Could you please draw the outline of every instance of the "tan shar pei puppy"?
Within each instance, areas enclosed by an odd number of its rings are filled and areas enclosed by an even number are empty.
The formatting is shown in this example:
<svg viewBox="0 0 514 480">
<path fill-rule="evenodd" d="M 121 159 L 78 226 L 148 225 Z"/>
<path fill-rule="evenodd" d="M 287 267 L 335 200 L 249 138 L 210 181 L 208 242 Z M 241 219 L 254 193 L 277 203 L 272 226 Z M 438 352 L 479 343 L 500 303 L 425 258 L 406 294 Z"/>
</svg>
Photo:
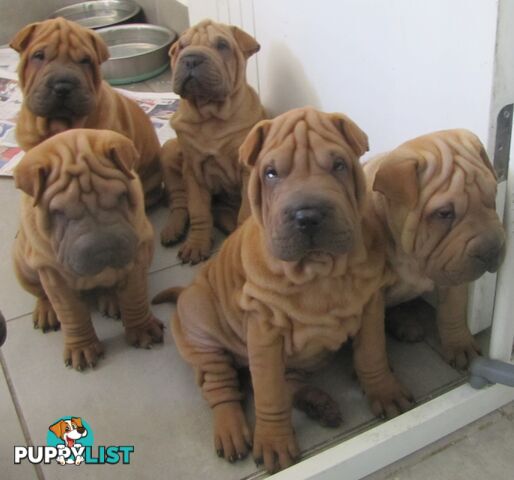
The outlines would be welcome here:
<svg viewBox="0 0 514 480">
<path fill-rule="evenodd" d="M 483 146 L 477 137 L 467 130 L 456 129 L 432 133 L 409 141 L 392 151 L 373 159 L 365 165 L 365 172 L 371 187 L 374 209 L 381 221 L 390 259 L 398 276 L 396 283 L 387 290 L 387 305 L 391 307 L 413 299 L 436 288 L 438 295 L 437 323 L 446 359 L 459 368 L 465 368 L 480 351 L 467 326 L 466 319 L 468 283 L 478 278 L 486 271 L 495 272 L 502 261 L 505 247 L 505 233 L 495 208 L 496 177 Z M 388 312 L 388 327 L 397 338 L 413 341 L 421 339 L 424 331 L 416 319 L 420 305 L 419 300 L 404 310 L 396 308 Z"/>
<path fill-rule="evenodd" d="M 89 291 L 105 290 L 115 295 L 119 304 L 127 339 L 131 344 L 148 347 L 154 342 L 162 342 L 162 323 L 151 314 L 147 297 L 147 270 L 153 254 L 153 230 L 145 215 L 142 185 L 132 168 L 139 158 L 132 142 L 125 137 L 112 131 L 85 129 L 73 129 L 54 136 L 29 151 L 17 166 L 14 175 L 16 186 L 23 191 L 20 229 L 15 242 L 14 253 L 15 270 L 22 286 L 38 298 L 33 316 L 34 326 L 43 330 L 63 328 L 64 337 L 64 361 L 78 370 L 95 365 L 103 350 L 92 324 L 88 306 L 82 294 Z"/>
<path fill-rule="evenodd" d="M 236 227 L 241 200 L 241 192 L 246 176 L 238 160 L 238 149 L 253 125 L 266 116 L 256 93 L 246 82 L 246 63 L 248 58 L 259 50 L 259 44 L 248 34 L 234 26 L 229 26 L 206 20 L 187 30 L 171 48 L 170 52 L 173 75 L 173 90 L 182 97 L 178 109 L 171 119 L 171 125 L 177 133 L 177 139 L 166 142 L 161 153 L 165 183 L 167 187 L 170 206 L 170 218 L 160 237 L 164 246 L 182 240 L 189 219 L 190 228 L 185 242 L 177 255 L 185 262 L 197 263 L 210 255 L 214 222 L 224 233 L 230 233 Z M 241 210 L 241 220 L 249 215 L 249 210 L 246 204 Z"/>
<path fill-rule="evenodd" d="M 252 215 L 226 240 L 217 256 L 205 265 L 191 286 L 181 292 L 172 325 L 175 341 L 183 357 L 195 368 L 199 385 L 214 414 L 214 440 L 217 453 L 230 461 L 246 456 L 250 444 L 257 463 L 263 462 L 269 472 L 291 465 L 299 453 L 291 418 L 293 404 L 327 425 L 337 425 L 340 420 L 339 408 L 326 393 L 305 384 L 305 374 L 322 366 L 349 338 L 353 339 L 355 368 L 375 414 L 393 416 L 411 406 L 410 395 L 395 378 L 389 368 L 385 349 L 384 308 L 382 288 L 389 279 L 381 240 L 363 222 L 366 205 L 365 179 L 358 158 L 369 149 L 367 137 L 347 116 L 321 113 L 310 108 L 289 111 L 273 120 L 264 120 L 253 129 L 241 148 L 241 160 L 251 170 L 248 189 Z M 238 383 L 237 367 L 249 366 L 254 390 L 256 420 L 253 442 L 241 404 L 242 394 Z M 178 291 L 171 289 L 159 295 L 154 301 L 169 299 Z"/>
<path fill-rule="evenodd" d="M 53 135 L 71 128 L 92 128 L 113 130 L 126 136 L 132 140 L 140 155 L 134 167 L 142 180 L 147 207 L 160 198 L 162 176 L 159 162 L 160 146 L 151 122 L 141 108 L 132 100 L 118 93 L 102 80 L 100 66 L 110 56 L 107 47 L 98 33 L 62 18 L 57 18 L 28 25 L 15 35 L 9 46 L 21 54 L 18 69 L 20 85 L 24 95 L 23 105 L 17 121 L 16 134 L 19 145 L 27 151 Z"/>
</svg>

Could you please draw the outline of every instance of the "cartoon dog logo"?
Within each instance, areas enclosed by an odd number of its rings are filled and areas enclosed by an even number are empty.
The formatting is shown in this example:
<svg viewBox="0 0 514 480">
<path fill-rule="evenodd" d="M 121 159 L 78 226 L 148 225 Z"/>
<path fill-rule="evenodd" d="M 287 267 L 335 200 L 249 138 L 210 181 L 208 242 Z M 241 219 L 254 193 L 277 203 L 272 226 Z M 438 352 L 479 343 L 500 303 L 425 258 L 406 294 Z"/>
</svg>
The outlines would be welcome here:
<svg viewBox="0 0 514 480">
<path fill-rule="evenodd" d="M 73 447 L 81 447 L 83 446 L 76 441 L 88 435 L 88 431 L 83 425 L 81 417 L 73 417 L 69 420 L 61 420 L 50 426 L 49 429 L 51 431 L 64 442 L 64 446 L 70 449 Z M 57 462 L 62 465 L 67 464 L 72 464 L 79 465 L 85 460 L 81 455 L 77 455 L 75 459 L 69 456 L 67 460 L 62 456 L 57 457 Z"/>
</svg>

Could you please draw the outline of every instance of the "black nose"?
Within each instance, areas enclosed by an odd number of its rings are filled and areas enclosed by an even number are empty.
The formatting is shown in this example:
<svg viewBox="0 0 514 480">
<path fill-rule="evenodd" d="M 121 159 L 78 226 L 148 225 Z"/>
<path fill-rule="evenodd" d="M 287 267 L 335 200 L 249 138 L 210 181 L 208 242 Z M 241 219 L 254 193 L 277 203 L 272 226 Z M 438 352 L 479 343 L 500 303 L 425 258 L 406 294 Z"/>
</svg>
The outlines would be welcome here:
<svg viewBox="0 0 514 480">
<path fill-rule="evenodd" d="M 483 264 L 487 271 L 491 272 L 495 272 L 498 268 L 503 256 L 502 251 L 502 247 L 498 245 L 483 251 L 477 253 L 473 256 L 476 258 Z"/>
<path fill-rule="evenodd" d="M 77 431 L 81 434 L 83 434 L 85 430 L 85 427 L 77 427 Z"/>
<path fill-rule="evenodd" d="M 192 69 L 196 67 L 201 64 L 204 60 L 204 57 L 201 56 L 196 54 L 189 54 L 183 57 L 182 57 L 181 61 L 188 69 Z"/>
<path fill-rule="evenodd" d="M 318 229 L 322 221 L 324 216 L 322 212 L 319 208 L 302 208 L 294 211 L 294 221 L 297 228 L 301 231 L 306 233 L 310 233 Z"/>
<path fill-rule="evenodd" d="M 52 89 L 55 95 L 59 97 L 64 97 L 68 96 L 71 92 L 73 88 L 73 84 L 71 82 L 67 81 L 59 81 L 54 83 Z"/>
</svg>

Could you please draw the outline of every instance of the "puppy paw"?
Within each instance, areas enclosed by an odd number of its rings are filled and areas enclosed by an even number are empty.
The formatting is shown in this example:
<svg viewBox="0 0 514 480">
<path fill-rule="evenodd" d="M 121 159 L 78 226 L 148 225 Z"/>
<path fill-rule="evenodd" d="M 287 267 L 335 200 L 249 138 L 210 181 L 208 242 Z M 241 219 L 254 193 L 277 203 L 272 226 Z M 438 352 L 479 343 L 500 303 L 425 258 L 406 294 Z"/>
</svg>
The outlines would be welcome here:
<svg viewBox="0 0 514 480">
<path fill-rule="evenodd" d="M 114 294 L 99 294 L 97 300 L 97 307 L 99 312 L 104 316 L 120 320 L 120 311 L 119 304 L 117 298 Z"/>
<path fill-rule="evenodd" d="M 378 380 L 369 385 L 363 385 L 364 389 L 369 401 L 373 414 L 378 417 L 391 419 L 408 410 L 414 406 L 414 400 L 411 394 L 396 378 L 392 373 L 389 373 Z"/>
<path fill-rule="evenodd" d="M 257 467 L 263 463 L 268 473 L 273 474 L 294 464 L 300 453 L 292 427 L 281 431 L 276 431 L 276 429 L 263 426 L 261 422 L 257 421 L 255 429 L 253 447 L 253 455 Z"/>
<path fill-rule="evenodd" d="M 207 238 L 202 240 L 194 240 L 188 239 L 181 247 L 177 255 L 180 260 L 184 263 L 190 263 L 193 265 L 205 260 L 210 257 L 211 250 L 211 246 L 212 242 L 210 238 Z"/>
<path fill-rule="evenodd" d="M 87 368 L 93 368 L 97 365 L 99 358 L 103 356 L 104 350 L 97 338 L 86 345 L 82 346 L 65 345 L 64 354 L 64 362 L 66 366 L 70 366 L 78 371 L 82 371 Z"/>
<path fill-rule="evenodd" d="M 84 462 L 84 457 L 83 457 L 79 455 L 79 456 L 76 457 L 75 461 L 75 465 L 79 465 Z"/>
<path fill-rule="evenodd" d="M 161 232 L 161 244 L 164 246 L 170 246 L 182 240 L 185 234 L 188 220 L 188 213 L 186 209 L 178 209 L 171 211 L 166 225 Z"/>
<path fill-rule="evenodd" d="M 422 325 L 414 319 L 407 320 L 405 319 L 397 319 L 395 318 L 387 321 L 387 332 L 391 334 L 393 337 L 402 342 L 413 343 L 421 342 L 425 336 L 425 332 Z"/>
<path fill-rule="evenodd" d="M 323 426 L 334 428 L 339 426 L 342 421 L 342 416 L 338 404 L 325 392 L 319 388 L 307 385 L 295 392 L 293 400 L 293 406 L 304 413 L 310 418 L 318 422 Z"/>
<path fill-rule="evenodd" d="M 136 347 L 150 349 L 154 343 L 162 343 L 164 326 L 162 322 L 151 314 L 147 321 L 137 327 L 126 327 L 125 331 L 128 343 Z"/>
<path fill-rule="evenodd" d="M 414 406 L 414 399 L 411 394 L 397 379 L 390 371 L 379 379 L 375 379 L 370 383 L 363 382 L 363 387 L 369 401 L 373 414 L 381 418 L 393 418 L 410 409 Z"/>
<path fill-rule="evenodd" d="M 458 339 L 443 341 L 443 355 L 446 360 L 451 366 L 460 370 L 465 370 L 469 367 L 473 359 L 480 355 L 481 355 L 481 349 L 471 334 L 467 334 Z"/>
<path fill-rule="evenodd" d="M 48 331 L 52 330 L 56 331 L 60 329 L 60 324 L 57 318 L 57 316 L 49 300 L 45 298 L 37 298 L 36 306 L 33 312 L 33 324 L 35 329 L 41 329 L 45 333 Z"/>
<path fill-rule="evenodd" d="M 214 442 L 217 455 L 224 458 L 231 463 L 246 458 L 251 447 L 251 436 L 245 416 L 245 415 L 239 402 L 228 402 L 217 405 L 213 410 L 214 414 Z"/>
</svg>

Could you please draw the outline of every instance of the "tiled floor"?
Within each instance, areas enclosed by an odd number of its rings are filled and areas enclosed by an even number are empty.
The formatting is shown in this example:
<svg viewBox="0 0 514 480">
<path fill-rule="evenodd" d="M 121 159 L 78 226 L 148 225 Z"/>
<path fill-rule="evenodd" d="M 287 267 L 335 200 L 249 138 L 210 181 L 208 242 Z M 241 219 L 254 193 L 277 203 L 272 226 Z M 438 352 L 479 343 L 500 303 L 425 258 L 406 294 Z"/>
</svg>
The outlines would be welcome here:
<svg viewBox="0 0 514 480">
<path fill-rule="evenodd" d="M 68 468 L 53 464 L 34 467 L 25 463 L 13 465 L 13 445 L 45 445 L 48 428 L 57 418 L 70 415 L 84 417 L 94 431 L 95 445 L 135 445 L 130 465 L 74 467 L 73 479 L 162 479 L 184 480 L 209 478 L 226 480 L 260 477 L 251 458 L 232 466 L 215 456 L 212 445 L 210 412 L 195 385 L 193 372 L 180 358 L 167 329 L 164 344 L 147 351 L 134 349 L 125 343 L 121 323 L 93 314 L 96 331 L 106 350 L 106 356 L 94 371 L 78 372 L 65 368 L 61 359 L 62 340 L 60 331 L 46 334 L 32 328 L 31 316 L 34 300 L 17 285 L 12 271 L 10 251 L 17 230 L 19 195 L 10 179 L 0 179 L 0 203 L 3 207 L 0 223 L 0 240 L 3 247 L 0 253 L 0 307 L 8 321 L 8 338 L 0 353 L 3 373 L 0 377 L 0 408 L 2 423 L 0 441 L 1 479 L 63 479 L 71 477 Z M 340 428 L 331 430 L 320 427 L 298 412 L 294 413 L 294 424 L 304 455 L 308 455 L 376 424 L 351 371 L 350 352 L 344 348 L 330 368 L 315 377 L 312 382 L 326 388 L 340 404 L 344 420 Z M 417 345 L 408 345 L 389 340 L 391 363 L 401 381 L 409 387 L 418 401 L 424 401 L 436 392 L 443 391 L 463 381 L 463 376 L 442 362 L 433 330 L 427 341 Z M 156 235 L 156 251 L 148 281 L 151 296 L 168 286 L 188 284 L 198 267 L 181 266 L 176 258 L 177 248 L 163 249 Z M 154 313 L 167 324 L 173 309 L 169 304 L 154 307 Z M 166 219 L 166 211 L 161 209 L 150 214 L 157 233 Z M 168 81 L 165 75 L 145 87 L 156 90 L 164 88 Z M 416 476 L 398 476 L 402 479 L 459 478 L 427 475 Z M 252 403 L 249 395 L 248 411 Z"/>
</svg>

